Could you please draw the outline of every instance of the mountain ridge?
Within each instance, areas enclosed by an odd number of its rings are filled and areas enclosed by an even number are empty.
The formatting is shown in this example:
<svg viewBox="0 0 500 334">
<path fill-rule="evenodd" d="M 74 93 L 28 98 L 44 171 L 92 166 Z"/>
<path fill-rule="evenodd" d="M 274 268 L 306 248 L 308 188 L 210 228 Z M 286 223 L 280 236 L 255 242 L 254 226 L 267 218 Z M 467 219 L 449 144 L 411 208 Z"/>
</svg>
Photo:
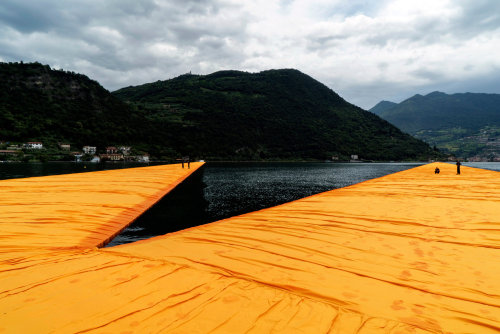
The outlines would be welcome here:
<svg viewBox="0 0 500 334">
<path fill-rule="evenodd" d="M 414 136 L 460 157 L 467 158 L 473 158 L 477 160 L 488 160 L 500 158 L 500 153 L 497 146 L 500 146 L 500 137 L 498 133 L 500 129 L 500 94 L 480 93 L 459 93 L 451 94 L 435 91 L 424 96 L 417 94 L 389 108 L 377 108 L 378 115 L 408 133 Z"/>
<path fill-rule="evenodd" d="M 54 146 L 61 142 L 67 142 L 78 147 L 85 145 L 97 146 L 101 149 L 108 145 L 125 144 L 146 152 L 159 159 L 173 159 L 185 155 L 203 159 L 220 160 L 299 160 L 306 159 L 321 160 L 333 158 L 348 159 L 352 153 L 369 160 L 391 160 L 426 159 L 434 154 L 428 145 L 405 134 L 377 116 L 347 102 L 329 88 L 300 71 L 292 69 L 271 70 L 254 73 L 228 70 L 205 75 L 186 74 L 172 79 L 123 88 L 111 93 L 85 75 L 53 69 L 39 63 L 0 63 L 0 139 L 7 141 L 42 141 Z"/>
<path fill-rule="evenodd" d="M 218 131 L 220 139 L 212 135 L 204 136 L 192 131 L 189 137 L 198 138 L 195 142 L 202 143 L 201 151 L 210 153 L 214 151 L 214 146 L 246 154 L 251 158 L 257 159 L 272 156 L 288 157 L 287 148 L 303 157 L 321 159 L 319 157 L 340 156 L 347 160 L 352 153 L 368 159 L 383 159 L 394 160 L 398 156 L 418 156 L 415 150 L 429 153 L 428 149 L 372 114 L 347 102 L 329 88 L 300 71 L 292 69 L 283 69 L 250 73 L 238 71 L 225 71 L 204 75 L 185 75 L 175 78 L 122 89 L 113 92 L 114 95 L 137 108 L 163 115 L 168 114 L 168 107 L 175 105 L 184 111 L 183 117 L 196 123 L 199 127 L 214 130 L 214 122 L 224 123 L 229 127 L 238 127 L 242 130 L 238 133 Z M 238 138 L 242 136 L 248 138 L 242 142 Z"/>
<path fill-rule="evenodd" d="M 128 107 L 121 101 L 113 96 L 96 81 L 89 79 L 86 75 L 60 70 L 53 70 L 49 66 L 38 63 L 0 63 L 0 133 L 1 138 L 16 141 L 44 139 L 53 142 L 68 140 L 81 146 L 91 141 L 104 146 L 106 142 L 119 141 L 128 142 L 127 138 L 134 140 L 139 136 L 133 125 L 139 121 L 131 112 L 127 113 Z M 124 118 L 121 123 L 114 122 L 118 118 Z M 121 113 L 126 112 L 126 117 Z"/>
<path fill-rule="evenodd" d="M 386 111 L 389 110 L 394 107 L 398 104 L 390 101 L 382 100 L 369 110 L 371 112 L 379 116 Z"/>
</svg>

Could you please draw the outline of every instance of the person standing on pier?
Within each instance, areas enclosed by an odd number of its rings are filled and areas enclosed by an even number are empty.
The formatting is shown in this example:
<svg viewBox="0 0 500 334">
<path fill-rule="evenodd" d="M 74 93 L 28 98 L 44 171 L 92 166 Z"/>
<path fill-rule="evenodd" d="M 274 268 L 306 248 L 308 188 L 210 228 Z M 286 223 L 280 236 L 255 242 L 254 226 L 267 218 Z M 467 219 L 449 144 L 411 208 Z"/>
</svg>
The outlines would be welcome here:
<svg viewBox="0 0 500 334">
<path fill-rule="evenodd" d="M 189 170 L 190 168 L 190 160 L 189 156 L 186 156 L 181 159 L 182 167 L 183 168 L 184 168 L 184 164 L 187 163 L 187 166 Z"/>
<path fill-rule="evenodd" d="M 459 160 L 458 159 L 456 163 L 457 169 L 457 175 L 460 175 L 460 168 L 461 164 Z"/>
</svg>

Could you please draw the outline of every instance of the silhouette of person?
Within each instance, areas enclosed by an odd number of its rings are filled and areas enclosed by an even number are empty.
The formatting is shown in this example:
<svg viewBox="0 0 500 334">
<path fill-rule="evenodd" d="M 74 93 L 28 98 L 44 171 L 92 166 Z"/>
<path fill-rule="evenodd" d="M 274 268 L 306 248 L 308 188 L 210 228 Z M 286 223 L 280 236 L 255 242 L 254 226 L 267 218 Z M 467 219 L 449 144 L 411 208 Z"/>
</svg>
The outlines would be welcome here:
<svg viewBox="0 0 500 334">
<path fill-rule="evenodd" d="M 184 168 L 184 164 L 187 163 L 188 170 L 190 167 L 190 160 L 189 156 L 185 156 L 181 158 L 182 162 L 181 160 L 182 166 L 182 168 Z"/>
<path fill-rule="evenodd" d="M 435 174 L 439 174 L 440 172 L 440 170 L 437 166 L 435 169 Z"/>
<path fill-rule="evenodd" d="M 459 160 L 458 159 L 456 163 L 457 169 L 457 175 L 460 175 L 460 168 L 461 164 Z"/>
</svg>

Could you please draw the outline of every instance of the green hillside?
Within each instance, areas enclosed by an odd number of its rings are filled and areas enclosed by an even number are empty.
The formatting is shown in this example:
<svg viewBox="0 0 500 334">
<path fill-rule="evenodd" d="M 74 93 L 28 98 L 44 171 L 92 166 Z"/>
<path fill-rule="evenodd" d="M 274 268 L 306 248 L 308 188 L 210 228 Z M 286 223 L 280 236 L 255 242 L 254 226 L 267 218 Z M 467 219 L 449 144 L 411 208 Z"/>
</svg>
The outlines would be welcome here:
<svg viewBox="0 0 500 334">
<path fill-rule="evenodd" d="M 147 116 L 150 121 L 161 125 L 176 149 L 185 153 L 209 158 L 240 159 L 267 159 L 271 158 L 294 159 L 323 159 L 335 156 L 346 159 L 352 154 L 358 154 L 362 159 L 385 160 L 414 159 L 427 157 L 431 152 L 429 146 L 405 134 L 380 118 L 347 102 L 330 89 L 312 78 L 296 70 L 271 70 L 253 74 L 236 71 L 223 71 L 204 76 L 196 75 L 185 75 L 169 80 L 120 89 L 113 94 Z"/>
<path fill-rule="evenodd" d="M 129 144 L 141 140 L 140 129 L 136 126 L 142 123 L 142 119 L 125 104 L 113 96 L 96 82 L 83 75 L 69 72 L 54 70 L 38 63 L 25 64 L 21 63 L 0 63 L 0 139 L 11 141 L 43 141 L 46 146 L 61 141 L 66 141 L 80 147 L 84 145 L 93 145 L 102 146 L 114 143 Z"/>
<path fill-rule="evenodd" d="M 424 96 L 416 95 L 398 104 L 378 104 L 370 110 L 375 112 L 380 116 L 404 131 L 421 139 L 432 145 L 461 157 L 468 158 L 473 157 L 483 160 L 490 160 L 500 156 L 500 94 L 490 94 L 468 93 L 450 95 L 439 92 L 434 92 Z"/>
<path fill-rule="evenodd" d="M 434 154 L 428 145 L 405 134 L 384 120 L 345 101 L 330 89 L 308 76 L 296 70 L 274 70 L 253 74 L 235 71 L 223 71 L 204 76 L 184 75 L 174 79 L 121 89 L 112 94 L 96 82 L 83 75 L 50 68 L 43 64 L 0 63 L 0 149 L 7 147 L 7 142 L 41 141 L 49 149 L 62 142 L 71 144 L 72 149 L 80 150 L 83 145 L 97 146 L 99 151 L 110 145 L 131 145 L 136 151 L 149 152 L 153 158 L 172 160 L 186 154 L 198 159 L 221 160 L 328 159 L 334 156 L 348 160 L 351 154 L 356 154 L 362 159 L 383 160 L 425 159 Z"/>
<path fill-rule="evenodd" d="M 371 112 L 379 116 L 380 116 L 389 110 L 398 105 L 398 104 L 393 102 L 387 101 L 382 101 L 380 102 L 372 108 L 370 109 L 370 113 Z"/>
</svg>

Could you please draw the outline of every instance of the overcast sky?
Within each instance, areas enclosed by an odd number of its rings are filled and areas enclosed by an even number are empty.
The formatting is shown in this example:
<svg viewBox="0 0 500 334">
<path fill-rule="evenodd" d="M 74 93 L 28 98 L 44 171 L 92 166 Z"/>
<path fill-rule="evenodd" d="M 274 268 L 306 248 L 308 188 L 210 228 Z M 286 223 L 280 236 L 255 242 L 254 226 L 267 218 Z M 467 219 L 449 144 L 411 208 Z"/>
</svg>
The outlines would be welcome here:
<svg viewBox="0 0 500 334">
<path fill-rule="evenodd" d="M 500 0 L 239 0 L 0 0 L 0 61 L 40 62 L 51 66 L 85 74 L 111 91 L 122 87 L 172 78 L 185 73 L 206 74 L 225 69 L 233 69 L 254 72 L 268 69 L 295 68 L 327 85 L 348 101 L 366 109 L 383 100 L 398 102 L 417 93 L 426 94 L 438 89 L 447 93 L 468 92 L 500 93 Z"/>
</svg>

